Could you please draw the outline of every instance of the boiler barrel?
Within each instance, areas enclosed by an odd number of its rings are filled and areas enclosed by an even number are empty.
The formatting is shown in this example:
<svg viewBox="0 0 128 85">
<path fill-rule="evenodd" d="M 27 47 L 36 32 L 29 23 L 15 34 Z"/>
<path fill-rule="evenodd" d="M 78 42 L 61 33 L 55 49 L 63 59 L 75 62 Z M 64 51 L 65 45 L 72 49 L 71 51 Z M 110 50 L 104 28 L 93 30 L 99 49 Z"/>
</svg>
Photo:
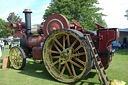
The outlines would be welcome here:
<svg viewBox="0 0 128 85">
<path fill-rule="evenodd" d="M 27 46 L 30 48 L 37 47 L 41 47 L 41 42 L 44 42 L 44 37 L 33 35 L 34 36 L 30 36 L 27 40 Z"/>
</svg>

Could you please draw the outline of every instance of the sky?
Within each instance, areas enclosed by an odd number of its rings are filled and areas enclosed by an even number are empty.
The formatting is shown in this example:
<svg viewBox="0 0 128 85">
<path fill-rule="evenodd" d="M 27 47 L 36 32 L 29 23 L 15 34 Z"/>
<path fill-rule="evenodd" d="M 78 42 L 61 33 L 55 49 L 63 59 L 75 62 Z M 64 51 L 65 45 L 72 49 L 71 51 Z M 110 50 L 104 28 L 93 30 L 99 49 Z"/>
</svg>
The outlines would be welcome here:
<svg viewBox="0 0 128 85">
<path fill-rule="evenodd" d="M 1 18 L 6 21 L 7 21 L 7 17 L 9 16 L 9 13 L 14 12 L 14 13 L 19 15 L 23 20 L 23 22 L 25 21 L 25 17 L 23 12 L 25 8 L 26 9 L 31 9 L 33 13 L 31 15 L 31 20 L 32 24 L 39 24 L 43 21 L 42 17 L 43 19 L 43 15 L 45 11 L 49 5 L 49 3 L 52 1 L 50 0 L 0 0 L 0 18 Z"/>
<path fill-rule="evenodd" d="M 23 14 L 24 9 L 30 9 L 34 12 L 31 14 L 31 18 L 32 24 L 40 24 L 43 20 L 43 15 L 45 12 L 45 11 L 49 5 L 49 3 L 52 1 L 50 0 L 0 0 L 0 18 L 1 18 L 6 21 L 7 21 L 7 16 L 8 18 L 9 13 L 13 12 L 19 15 L 23 20 L 23 21 L 25 20 L 24 17 L 24 12 Z M 128 28 L 128 21 L 126 17 L 123 16 L 126 15 L 126 12 L 125 12 L 128 8 L 128 0 L 98 0 L 99 4 L 99 5 L 96 6 L 100 7 L 104 9 L 99 12 L 105 13 L 104 14 L 108 16 L 102 17 L 106 22 L 108 26 L 108 28 Z"/>
</svg>

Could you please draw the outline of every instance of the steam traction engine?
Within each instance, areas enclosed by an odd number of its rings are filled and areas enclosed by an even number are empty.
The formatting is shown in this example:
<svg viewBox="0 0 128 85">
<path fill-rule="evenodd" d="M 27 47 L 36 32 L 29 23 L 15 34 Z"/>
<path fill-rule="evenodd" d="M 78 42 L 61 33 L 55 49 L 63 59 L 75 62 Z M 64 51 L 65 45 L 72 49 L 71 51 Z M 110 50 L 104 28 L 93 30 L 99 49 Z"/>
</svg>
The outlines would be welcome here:
<svg viewBox="0 0 128 85">
<path fill-rule="evenodd" d="M 97 23 L 94 24 L 96 24 L 98 29 L 96 34 L 90 31 L 84 29 L 79 23 L 74 20 L 72 20 L 72 24 L 69 24 L 68 20 L 63 15 L 59 14 L 54 14 L 49 16 L 44 23 L 42 27 L 37 30 L 37 34 L 35 34 L 31 33 L 31 15 L 32 11 L 30 9 L 26 9 L 22 12 L 25 13 L 25 23 L 23 22 L 18 22 L 14 24 L 11 24 L 10 27 L 15 29 L 14 33 L 14 37 L 15 36 L 20 38 L 20 47 L 18 46 L 12 47 L 9 54 L 10 55 L 10 59 L 12 66 L 16 69 L 20 69 L 20 70 L 24 68 L 26 62 L 26 58 L 31 58 L 38 60 L 43 61 L 44 64 L 47 70 L 52 77 L 57 80 L 66 83 L 72 83 L 80 81 L 82 78 L 86 77 L 89 72 L 91 68 L 95 68 L 96 66 L 94 67 L 93 63 L 97 63 L 99 59 L 102 63 L 104 68 L 107 69 L 109 65 L 112 60 L 112 57 L 114 53 L 112 50 L 111 42 L 118 39 L 119 35 L 119 32 L 117 28 L 114 28 L 108 29 L 103 26 L 102 26 Z M 96 55 L 100 57 L 96 62 L 93 57 L 93 55 L 96 56 Z M 95 49 L 94 51 L 92 50 Z"/>
</svg>

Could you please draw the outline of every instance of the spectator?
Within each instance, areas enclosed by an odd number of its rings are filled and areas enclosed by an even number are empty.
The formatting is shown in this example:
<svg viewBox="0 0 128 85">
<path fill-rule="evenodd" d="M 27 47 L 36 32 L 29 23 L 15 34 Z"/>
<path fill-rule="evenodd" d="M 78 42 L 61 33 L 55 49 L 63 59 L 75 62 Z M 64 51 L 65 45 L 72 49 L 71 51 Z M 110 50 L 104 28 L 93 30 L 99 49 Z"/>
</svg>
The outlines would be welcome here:
<svg viewBox="0 0 128 85">
<path fill-rule="evenodd" d="M 10 42 L 11 42 L 11 49 L 14 45 L 13 37 Z"/>
<path fill-rule="evenodd" d="M 123 48 L 126 49 L 127 39 L 125 36 L 123 39 Z"/>
<path fill-rule="evenodd" d="M 4 44 L 3 40 L 2 39 L 1 46 L 3 51 L 5 51 Z"/>
</svg>

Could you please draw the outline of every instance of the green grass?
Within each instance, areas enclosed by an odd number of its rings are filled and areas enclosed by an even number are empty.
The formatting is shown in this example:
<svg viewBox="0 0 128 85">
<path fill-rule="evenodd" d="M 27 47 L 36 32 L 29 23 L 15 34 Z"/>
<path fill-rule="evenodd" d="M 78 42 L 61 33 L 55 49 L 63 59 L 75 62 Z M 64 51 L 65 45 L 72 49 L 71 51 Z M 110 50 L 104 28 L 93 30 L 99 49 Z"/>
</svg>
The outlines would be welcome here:
<svg viewBox="0 0 128 85">
<path fill-rule="evenodd" d="M 55 80 L 51 77 L 45 68 L 43 64 L 37 64 L 32 61 L 34 60 L 28 59 L 27 58 L 27 62 L 25 68 L 22 70 L 15 70 L 12 68 L 8 68 L 0 70 L 0 85 L 66 85 L 68 84 L 61 83 Z M 126 82 L 128 85 L 128 50 L 120 50 L 115 52 L 115 57 L 114 55 L 113 60 L 110 66 L 106 71 L 107 75 L 110 78 L 108 79 L 113 79 L 122 80 Z M 99 81 L 98 80 L 98 76 L 97 78 L 96 72 L 95 70 L 91 70 L 91 71 L 88 76 L 84 79 L 77 83 L 75 84 L 78 85 L 100 85 Z M 3 57 L 8 56 L 8 54 L 9 50 L 7 46 L 6 47 L 5 52 L 3 52 Z"/>
</svg>

